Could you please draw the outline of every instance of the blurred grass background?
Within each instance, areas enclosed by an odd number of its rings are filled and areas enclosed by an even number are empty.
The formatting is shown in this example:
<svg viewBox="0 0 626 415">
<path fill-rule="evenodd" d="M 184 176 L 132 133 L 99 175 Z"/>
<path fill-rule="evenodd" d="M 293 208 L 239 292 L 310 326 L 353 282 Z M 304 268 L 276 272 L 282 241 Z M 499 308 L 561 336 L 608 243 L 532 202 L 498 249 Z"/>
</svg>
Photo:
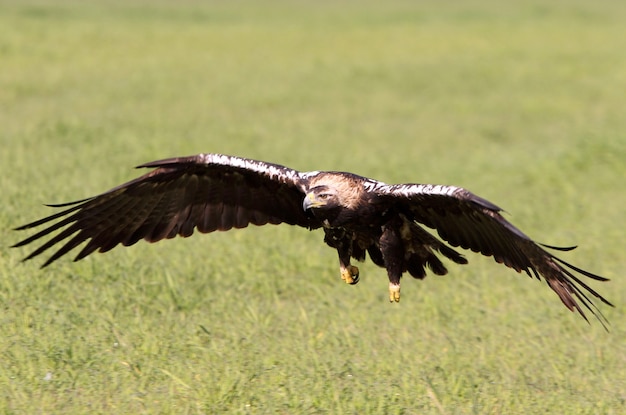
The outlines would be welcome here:
<svg viewBox="0 0 626 415">
<path fill-rule="evenodd" d="M 622 276 L 626 161 L 626 78 L 625 3 L 617 1 L 434 2 L 180 1 L 0 1 L 0 180 L 4 207 L 0 212 L 0 306 L 0 407 L 3 413 L 366 413 L 424 414 L 542 413 L 619 414 L 626 408 L 625 284 Z M 38 261 L 19 263 L 28 250 L 7 248 L 22 237 L 9 229 L 51 212 L 40 204 L 74 200 L 96 194 L 138 175 L 130 167 L 157 158 L 218 151 L 280 163 L 300 170 L 343 169 L 389 182 L 420 182 L 462 185 L 510 211 L 509 219 L 537 240 L 557 245 L 581 245 L 564 259 L 613 280 L 594 286 L 616 304 L 616 309 L 602 308 L 612 325 L 610 334 L 568 312 L 546 286 L 471 253 L 468 267 L 451 266 L 449 276 L 418 281 L 404 279 L 402 303 L 388 305 L 385 272 L 369 263 L 361 265 L 362 282 L 352 288 L 339 281 L 335 252 L 322 245 L 322 234 L 284 226 L 255 228 L 114 250 L 73 264 L 68 257 L 41 272 Z"/>
</svg>

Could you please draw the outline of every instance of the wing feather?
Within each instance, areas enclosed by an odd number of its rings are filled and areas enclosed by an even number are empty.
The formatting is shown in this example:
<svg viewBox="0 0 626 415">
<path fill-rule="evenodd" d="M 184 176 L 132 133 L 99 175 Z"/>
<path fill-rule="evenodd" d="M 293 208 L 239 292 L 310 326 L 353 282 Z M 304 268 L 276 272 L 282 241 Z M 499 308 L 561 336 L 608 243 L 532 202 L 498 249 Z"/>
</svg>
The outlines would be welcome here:
<svg viewBox="0 0 626 415">
<path fill-rule="evenodd" d="M 52 236 L 25 258 L 30 259 L 63 242 L 61 246 L 42 266 L 47 265 L 87 241 L 74 260 L 81 259 L 95 251 L 105 252 L 120 244 L 131 245 L 142 239 L 153 242 L 179 235 L 185 237 L 190 236 L 196 228 L 202 233 L 246 227 L 250 224 L 258 225 L 286 223 L 314 229 L 321 226 L 315 219 L 307 216 L 301 208 L 307 174 L 278 165 L 243 158 L 213 154 L 202 154 L 194 156 L 166 159 L 144 164 L 138 167 L 155 169 L 146 174 L 97 196 L 79 201 L 49 206 L 66 209 L 17 228 L 21 230 L 44 226 L 42 230 L 14 245 L 16 248 Z"/>
<path fill-rule="evenodd" d="M 455 247 L 459 246 L 487 256 L 493 256 L 496 261 L 516 270 L 539 279 L 543 277 L 567 307 L 572 311 L 576 311 L 587 320 L 585 309 L 593 314 L 605 328 L 608 323 L 589 296 L 590 295 L 611 306 L 613 305 L 573 273 L 577 272 L 592 279 L 603 281 L 607 279 L 574 266 L 547 252 L 544 248 L 568 251 L 574 247 L 560 248 L 536 243 L 509 222 L 500 214 L 501 209 L 492 203 L 462 188 L 451 186 L 442 186 L 415 184 L 395 185 L 380 184 L 373 190 L 382 198 L 387 200 L 405 216 L 436 230 L 439 236 Z"/>
</svg>

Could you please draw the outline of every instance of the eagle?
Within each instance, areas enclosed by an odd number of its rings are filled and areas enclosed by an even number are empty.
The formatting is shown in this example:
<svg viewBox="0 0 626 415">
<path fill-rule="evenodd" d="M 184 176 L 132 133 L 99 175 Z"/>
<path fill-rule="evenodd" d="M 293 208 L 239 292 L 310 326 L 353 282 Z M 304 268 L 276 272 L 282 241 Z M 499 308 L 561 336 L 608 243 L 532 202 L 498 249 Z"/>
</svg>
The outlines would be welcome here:
<svg viewBox="0 0 626 415">
<path fill-rule="evenodd" d="M 250 224 L 259 225 L 284 223 L 314 230 L 323 228 L 325 243 L 338 251 L 340 278 L 350 285 L 359 282 L 359 270 L 350 260 L 364 261 L 367 255 L 378 266 L 386 269 L 389 281 L 389 301 L 400 301 L 400 279 L 407 272 L 416 279 L 424 279 L 428 269 L 438 276 L 448 272 L 438 254 L 457 264 L 468 264 L 467 259 L 453 248 L 458 247 L 493 257 L 496 261 L 530 277 L 543 278 L 568 309 L 577 312 L 588 322 L 585 310 L 591 312 L 605 328 L 608 323 L 593 299 L 614 306 L 585 282 L 582 276 L 599 281 L 609 280 L 577 267 L 551 254 L 548 250 L 569 251 L 576 247 L 556 247 L 535 242 L 503 217 L 501 208 L 461 187 L 429 184 L 388 184 L 347 172 L 329 171 L 302 172 L 276 164 L 223 154 L 200 154 L 191 156 L 165 159 L 142 164 L 136 168 L 152 168 L 148 173 L 99 195 L 69 203 L 48 205 L 61 211 L 15 229 L 22 230 L 43 226 L 42 230 L 12 246 L 19 247 L 49 237 L 23 260 L 28 260 L 43 253 L 55 245 L 60 246 L 43 264 L 43 268 L 86 241 L 74 260 L 78 261 L 95 251 L 106 252 L 118 245 L 130 246 L 142 239 L 153 242 L 178 236 L 189 237 L 196 230 L 205 233 L 246 227 Z"/>
</svg>

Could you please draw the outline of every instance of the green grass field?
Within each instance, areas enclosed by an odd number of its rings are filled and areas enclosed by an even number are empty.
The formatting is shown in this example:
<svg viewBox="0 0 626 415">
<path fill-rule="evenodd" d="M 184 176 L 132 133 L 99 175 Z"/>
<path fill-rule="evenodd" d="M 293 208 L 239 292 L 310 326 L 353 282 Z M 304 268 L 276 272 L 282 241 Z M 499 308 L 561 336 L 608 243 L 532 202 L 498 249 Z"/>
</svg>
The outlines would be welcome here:
<svg viewBox="0 0 626 415">
<path fill-rule="evenodd" d="M 3 206 L 0 214 L 0 414 L 104 413 L 563 414 L 620 414 L 626 412 L 626 291 L 624 230 L 626 223 L 626 49 L 624 41 L 625 2 L 621 1 L 526 1 L 510 4 L 489 0 L 465 2 L 221 2 L 0 0 L 0 182 Z M 595 320 L 589 325 L 565 308 L 548 286 L 469 252 L 469 266 L 449 265 L 450 275 L 417 281 L 405 276 L 401 303 L 389 305 L 385 270 L 361 263 L 361 282 L 353 287 L 340 282 L 336 253 L 322 243 L 323 234 L 285 226 L 269 226 L 123 248 L 74 263 L 69 256 L 40 271 L 41 259 L 20 263 L 29 250 L 8 248 L 27 234 L 10 229 L 52 212 L 42 205 L 90 197 L 139 174 L 130 167 L 155 159 L 203 152 L 221 152 L 276 162 L 301 170 L 345 170 L 387 181 L 461 185 L 505 208 L 512 222 L 542 243 L 581 246 L 563 258 L 613 281 L 591 284 L 617 305 L 601 309 L 611 323 L 609 334 Z"/>
</svg>

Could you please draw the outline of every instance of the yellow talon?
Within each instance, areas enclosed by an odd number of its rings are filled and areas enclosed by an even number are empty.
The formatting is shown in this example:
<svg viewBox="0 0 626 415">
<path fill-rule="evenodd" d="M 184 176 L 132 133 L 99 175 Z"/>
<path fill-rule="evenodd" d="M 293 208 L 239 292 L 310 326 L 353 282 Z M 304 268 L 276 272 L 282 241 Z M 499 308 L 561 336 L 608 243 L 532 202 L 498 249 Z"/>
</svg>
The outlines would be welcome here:
<svg viewBox="0 0 626 415">
<path fill-rule="evenodd" d="M 389 298 L 390 302 L 399 302 L 400 300 L 400 285 L 398 284 L 390 283 L 389 286 Z"/>
<path fill-rule="evenodd" d="M 348 265 L 347 268 L 342 268 L 341 271 L 341 278 L 347 283 L 353 285 L 359 282 L 359 271 L 358 267 L 350 265 Z"/>
</svg>

